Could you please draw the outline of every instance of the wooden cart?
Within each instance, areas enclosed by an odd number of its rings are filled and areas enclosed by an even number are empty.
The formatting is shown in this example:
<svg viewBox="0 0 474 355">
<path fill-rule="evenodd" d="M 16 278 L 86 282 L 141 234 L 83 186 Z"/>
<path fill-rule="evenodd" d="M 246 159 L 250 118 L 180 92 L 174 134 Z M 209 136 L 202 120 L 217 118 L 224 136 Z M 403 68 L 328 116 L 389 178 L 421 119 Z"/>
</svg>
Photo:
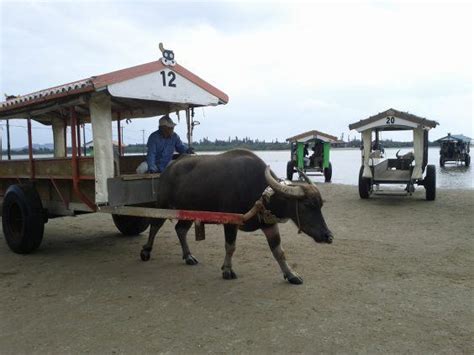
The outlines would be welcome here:
<svg viewBox="0 0 474 355">
<path fill-rule="evenodd" d="M 303 174 L 310 176 L 324 176 L 326 182 L 330 182 L 332 177 L 332 165 L 330 161 L 330 151 L 331 143 L 337 142 L 337 137 L 316 130 L 312 130 L 286 139 L 290 144 L 290 150 L 291 154 L 290 159 L 287 164 L 287 179 L 292 180 L 294 172 L 298 172 L 300 180 L 304 180 Z"/>
<path fill-rule="evenodd" d="M 149 208 L 156 199 L 156 188 L 159 183 L 159 174 L 135 174 L 136 167 L 144 160 L 144 156 L 125 156 L 121 148 L 114 154 L 111 132 L 116 129 L 118 133 L 118 146 L 122 147 L 121 122 L 125 119 L 134 119 L 157 116 L 175 112 L 186 118 L 188 144 L 192 142 L 192 134 L 195 123 L 193 119 L 194 108 L 219 105 L 228 103 L 227 95 L 178 64 L 174 59 L 174 53 L 161 47 L 164 56 L 156 61 L 92 77 L 17 97 L 11 97 L 0 104 L 0 120 L 7 120 L 8 149 L 5 160 L 0 160 L 0 198 L 4 236 L 10 248 L 16 253 L 29 253 L 40 246 L 43 237 L 44 225 L 49 218 L 97 212 L 111 213 L 116 226 L 123 234 L 131 235 L 143 232 L 149 225 L 148 219 L 161 217 L 220 223 L 242 223 L 242 215 L 209 212 L 161 210 Z M 29 159 L 11 160 L 8 119 L 26 119 L 28 135 Z M 32 120 L 52 128 L 54 140 L 54 158 L 33 158 Z M 81 135 L 81 126 L 91 124 L 93 137 L 94 155 L 89 157 L 81 147 L 85 137 Z M 70 127 L 70 140 L 67 144 L 66 127 Z"/>
<path fill-rule="evenodd" d="M 470 155 L 470 143 L 472 139 L 461 134 L 457 135 L 451 135 L 449 132 L 448 135 L 444 137 L 437 140 L 436 142 L 440 144 L 440 158 L 439 163 L 441 167 L 444 167 L 446 163 L 463 164 L 467 167 L 470 165 L 471 158 Z"/>
<path fill-rule="evenodd" d="M 362 134 L 362 162 L 359 172 L 359 196 L 364 199 L 369 198 L 372 193 L 381 194 L 393 193 L 379 188 L 385 184 L 406 185 L 401 194 L 410 195 L 415 191 L 415 184 L 426 187 L 426 200 L 435 200 L 436 194 L 436 169 L 434 165 L 427 165 L 428 157 L 428 131 L 439 124 L 435 121 L 425 119 L 412 114 L 393 109 L 389 109 L 371 117 L 349 125 L 349 129 L 355 129 Z M 414 151 L 392 158 L 385 158 L 379 140 L 379 131 L 402 131 L 409 130 L 413 131 L 413 139 Z"/>
</svg>

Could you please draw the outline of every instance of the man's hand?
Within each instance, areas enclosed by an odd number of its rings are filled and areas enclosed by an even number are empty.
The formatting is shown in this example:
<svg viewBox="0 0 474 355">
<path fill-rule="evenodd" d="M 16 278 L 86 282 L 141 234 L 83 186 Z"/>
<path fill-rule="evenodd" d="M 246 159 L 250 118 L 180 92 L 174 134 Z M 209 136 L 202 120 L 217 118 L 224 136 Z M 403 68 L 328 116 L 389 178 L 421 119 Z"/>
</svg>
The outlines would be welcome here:
<svg viewBox="0 0 474 355">
<path fill-rule="evenodd" d="M 195 153 L 194 148 L 190 147 L 186 150 L 187 155 L 188 154 L 194 154 Z"/>
</svg>

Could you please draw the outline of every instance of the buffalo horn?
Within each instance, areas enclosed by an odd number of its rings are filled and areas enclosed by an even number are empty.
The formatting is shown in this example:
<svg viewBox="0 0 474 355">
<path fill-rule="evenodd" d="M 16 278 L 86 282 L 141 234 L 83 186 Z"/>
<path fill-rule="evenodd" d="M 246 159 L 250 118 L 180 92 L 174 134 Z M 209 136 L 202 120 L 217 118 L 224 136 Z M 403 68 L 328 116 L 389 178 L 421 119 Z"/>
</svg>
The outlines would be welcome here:
<svg viewBox="0 0 474 355">
<path fill-rule="evenodd" d="M 267 182 L 271 188 L 280 193 L 288 197 L 300 198 L 305 196 L 304 190 L 299 186 L 294 186 L 284 185 L 275 180 L 272 175 L 269 167 L 268 165 L 265 171 L 265 177 Z"/>
</svg>

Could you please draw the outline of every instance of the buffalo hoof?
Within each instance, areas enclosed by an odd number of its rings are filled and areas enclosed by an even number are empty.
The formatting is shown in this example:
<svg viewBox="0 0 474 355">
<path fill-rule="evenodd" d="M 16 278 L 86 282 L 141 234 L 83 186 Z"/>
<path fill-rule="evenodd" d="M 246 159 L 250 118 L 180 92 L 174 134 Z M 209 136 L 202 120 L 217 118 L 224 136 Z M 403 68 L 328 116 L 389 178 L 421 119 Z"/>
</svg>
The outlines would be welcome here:
<svg viewBox="0 0 474 355">
<path fill-rule="evenodd" d="M 196 265 L 198 264 L 198 260 L 195 257 L 190 254 L 184 257 L 182 258 L 184 258 L 187 265 Z"/>
<path fill-rule="evenodd" d="M 284 277 L 288 282 L 292 284 L 299 285 L 303 283 L 303 280 L 298 274 L 294 273 L 295 274 L 290 274 L 284 275 Z"/>
<path fill-rule="evenodd" d="M 150 258 L 150 251 L 148 250 L 142 249 L 140 253 L 140 257 L 142 261 L 148 261 Z"/>
<path fill-rule="evenodd" d="M 228 280 L 237 279 L 237 276 L 233 270 L 226 270 L 222 272 L 222 278 Z"/>
</svg>

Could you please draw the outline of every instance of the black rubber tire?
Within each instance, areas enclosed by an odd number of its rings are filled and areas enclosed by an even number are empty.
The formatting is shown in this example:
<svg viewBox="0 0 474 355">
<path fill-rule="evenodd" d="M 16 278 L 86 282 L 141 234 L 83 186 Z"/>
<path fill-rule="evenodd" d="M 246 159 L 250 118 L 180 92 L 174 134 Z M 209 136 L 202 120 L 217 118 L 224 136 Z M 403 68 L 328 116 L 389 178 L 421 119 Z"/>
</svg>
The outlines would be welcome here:
<svg viewBox="0 0 474 355">
<path fill-rule="evenodd" d="M 118 215 L 112 214 L 113 221 L 118 230 L 125 236 L 135 236 L 140 234 L 146 230 L 149 227 L 150 223 L 148 219 L 143 217 L 130 216 L 122 215 Z"/>
<path fill-rule="evenodd" d="M 324 172 L 325 182 L 331 182 L 332 174 L 332 166 L 331 162 L 329 162 L 329 166 L 326 168 L 324 168 Z"/>
<path fill-rule="evenodd" d="M 364 199 L 368 199 L 370 196 L 372 188 L 371 180 L 370 178 L 366 178 L 362 176 L 364 168 L 365 167 L 361 166 L 359 174 L 359 177 L 358 186 L 360 198 Z"/>
<path fill-rule="evenodd" d="M 287 166 L 287 179 L 291 181 L 292 181 L 294 172 L 294 162 L 292 161 L 288 161 Z"/>
<path fill-rule="evenodd" d="M 439 160 L 440 167 L 444 167 L 445 166 L 445 162 L 443 157 L 440 157 L 440 162 Z"/>
<path fill-rule="evenodd" d="M 426 192 L 426 200 L 431 201 L 432 201 L 436 199 L 436 169 L 434 165 L 427 165 L 426 175 L 424 181 L 424 185 Z"/>
<path fill-rule="evenodd" d="M 20 185 L 11 185 L 7 190 L 3 201 L 2 214 L 2 221 L 3 233 L 8 246 L 14 252 L 20 254 L 27 254 L 32 252 L 40 246 L 42 241 L 44 232 L 45 216 L 40 198 L 36 190 L 32 185 L 24 184 Z"/>
<path fill-rule="evenodd" d="M 465 159 L 465 166 L 468 167 L 469 167 L 471 159 L 469 154 L 466 154 Z"/>
</svg>

